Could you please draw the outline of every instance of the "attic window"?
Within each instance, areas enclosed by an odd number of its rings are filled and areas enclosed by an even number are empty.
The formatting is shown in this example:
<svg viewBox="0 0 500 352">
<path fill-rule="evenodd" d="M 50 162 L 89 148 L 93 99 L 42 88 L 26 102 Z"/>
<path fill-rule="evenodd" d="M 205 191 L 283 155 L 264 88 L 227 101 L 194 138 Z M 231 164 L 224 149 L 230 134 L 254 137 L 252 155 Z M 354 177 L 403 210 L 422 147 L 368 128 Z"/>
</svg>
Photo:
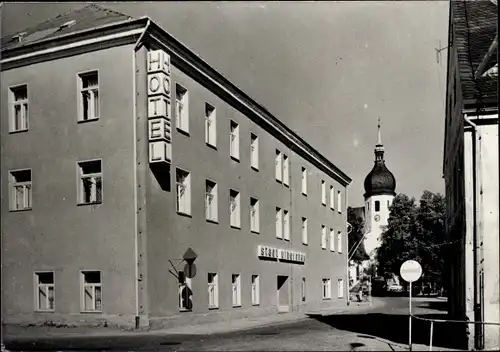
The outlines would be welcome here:
<svg viewBox="0 0 500 352">
<path fill-rule="evenodd" d="M 76 23 L 76 20 L 72 20 L 67 22 L 66 22 L 59 27 L 59 29 L 63 29 L 68 28 L 72 26 Z"/>
<path fill-rule="evenodd" d="M 23 38 L 26 36 L 27 32 L 21 32 L 17 34 L 12 37 L 12 41 L 15 41 L 22 42 Z"/>
</svg>

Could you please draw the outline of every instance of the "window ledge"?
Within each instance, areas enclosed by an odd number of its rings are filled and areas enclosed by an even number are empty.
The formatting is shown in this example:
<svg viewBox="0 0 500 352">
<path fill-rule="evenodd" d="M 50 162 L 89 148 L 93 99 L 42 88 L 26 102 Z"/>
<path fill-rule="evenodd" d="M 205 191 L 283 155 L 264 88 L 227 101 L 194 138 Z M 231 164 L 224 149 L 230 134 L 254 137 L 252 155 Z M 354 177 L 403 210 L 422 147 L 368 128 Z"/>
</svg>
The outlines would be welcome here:
<svg viewBox="0 0 500 352">
<path fill-rule="evenodd" d="M 26 129 L 14 130 L 9 131 L 9 134 L 13 134 L 26 132 L 30 130 L 27 127 Z"/>
<path fill-rule="evenodd" d="M 259 172 L 259 168 L 254 166 L 251 166 L 251 169 L 255 170 L 253 171 Z"/>
<path fill-rule="evenodd" d="M 102 314 L 102 310 L 82 310 L 81 309 L 80 314 Z"/>
<path fill-rule="evenodd" d="M 230 158 L 234 161 L 239 163 L 240 161 L 239 157 L 238 157 L 231 155 L 230 154 Z"/>
<path fill-rule="evenodd" d="M 323 300 L 331 300 L 331 298 L 323 298 Z"/>
<path fill-rule="evenodd" d="M 90 202 L 88 203 L 78 203 L 77 206 L 84 206 L 99 205 L 103 203 L 101 202 Z"/>
<path fill-rule="evenodd" d="M 307 197 L 307 193 L 302 192 L 302 195 L 306 197 Z"/>
<path fill-rule="evenodd" d="M 16 213 L 16 212 L 20 212 L 31 211 L 32 209 L 30 206 L 29 208 L 17 209 L 9 209 L 9 212 Z"/>
<path fill-rule="evenodd" d="M 206 219 L 206 222 L 214 224 L 219 224 L 218 220 L 208 219 Z"/>
<path fill-rule="evenodd" d="M 184 217 L 192 218 L 192 215 L 190 214 L 179 211 L 177 211 L 177 214 Z"/>
<path fill-rule="evenodd" d="M 277 182 L 281 184 L 283 183 L 282 180 L 276 179 L 276 183 Z"/>
<path fill-rule="evenodd" d="M 290 242 L 290 239 L 288 238 L 283 238 L 285 241 Z"/>
<path fill-rule="evenodd" d="M 209 306 L 208 309 L 211 310 L 217 310 L 220 308 L 216 306 Z"/>
<path fill-rule="evenodd" d="M 241 227 L 239 226 L 234 225 L 230 225 L 230 227 L 234 229 L 241 230 Z"/>
<path fill-rule="evenodd" d="M 290 187 L 288 183 L 283 183 L 284 186 L 288 188 Z"/>
<path fill-rule="evenodd" d="M 255 303 L 254 305 L 254 303 L 251 305 L 255 307 L 256 306 L 260 306 L 260 303 Z"/>
<path fill-rule="evenodd" d="M 241 308 L 242 307 L 241 303 L 240 305 L 233 305 L 233 308 Z"/>
<path fill-rule="evenodd" d="M 302 242 L 303 245 L 308 246 L 308 243 L 306 243 Z"/>
<path fill-rule="evenodd" d="M 48 310 L 39 309 L 35 309 L 34 312 L 37 313 L 54 313 L 55 310 L 54 309 Z"/>
<path fill-rule="evenodd" d="M 260 234 L 260 231 L 252 230 L 251 229 L 251 233 L 258 234 Z"/>
<path fill-rule="evenodd" d="M 97 118 L 85 119 L 86 120 L 81 119 L 77 120 L 78 125 L 79 124 L 82 124 L 90 122 L 98 121 L 99 120 L 98 116 Z"/>
<path fill-rule="evenodd" d="M 206 146 L 212 149 L 217 150 L 217 149 L 216 145 L 211 144 L 207 142 L 206 141 Z"/>
<path fill-rule="evenodd" d="M 281 237 L 276 237 L 276 239 L 283 240 L 283 238 Z"/>
<path fill-rule="evenodd" d="M 192 309 L 180 308 L 179 310 L 181 313 L 192 312 Z"/>
<path fill-rule="evenodd" d="M 188 137 L 190 137 L 190 135 L 189 131 L 187 131 L 181 128 L 178 127 L 176 128 L 179 133 L 184 135 Z"/>
</svg>

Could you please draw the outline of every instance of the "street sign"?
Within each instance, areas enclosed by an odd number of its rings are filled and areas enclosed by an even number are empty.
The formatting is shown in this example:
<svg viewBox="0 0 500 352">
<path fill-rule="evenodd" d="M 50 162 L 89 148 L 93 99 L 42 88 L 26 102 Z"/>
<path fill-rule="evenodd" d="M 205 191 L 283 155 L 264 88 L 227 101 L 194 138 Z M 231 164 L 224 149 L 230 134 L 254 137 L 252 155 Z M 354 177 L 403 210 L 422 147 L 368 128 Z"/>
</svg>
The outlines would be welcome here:
<svg viewBox="0 0 500 352">
<path fill-rule="evenodd" d="M 196 277 L 196 265 L 194 264 L 185 264 L 184 268 L 184 272 L 187 278 L 193 278 L 195 275 Z"/>
<path fill-rule="evenodd" d="M 412 282 L 417 281 L 420 277 L 422 273 L 422 269 L 420 264 L 417 261 L 413 260 L 407 260 L 401 265 L 400 272 L 401 277 L 406 281 L 411 283 Z"/>
</svg>

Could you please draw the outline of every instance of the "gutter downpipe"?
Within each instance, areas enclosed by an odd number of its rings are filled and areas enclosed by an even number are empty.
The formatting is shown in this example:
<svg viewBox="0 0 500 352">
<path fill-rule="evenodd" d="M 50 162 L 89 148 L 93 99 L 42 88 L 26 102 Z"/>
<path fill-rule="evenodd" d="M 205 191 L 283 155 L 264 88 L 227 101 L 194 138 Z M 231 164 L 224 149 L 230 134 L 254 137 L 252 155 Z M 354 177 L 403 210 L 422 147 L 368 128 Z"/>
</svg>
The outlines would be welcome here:
<svg viewBox="0 0 500 352">
<path fill-rule="evenodd" d="M 136 54 L 145 35 L 150 25 L 151 21 L 149 19 L 142 33 L 136 42 L 133 49 L 133 63 L 132 67 L 133 89 L 133 138 L 134 142 L 133 151 L 134 168 L 133 166 L 134 178 L 134 236 L 134 242 L 135 249 L 134 253 L 135 261 L 135 287 L 136 301 L 135 308 L 136 312 L 135 319 L 135 328 L 139 329 L 140 325 L 139 298 L 139 255 L 138 251 L 139 247 L 138 230 L 138 215 L 137 168 L 137 94 L 136 71 Z"/>
<path fill-rule="evenodd" d="M 345 287 L 347 287 L 346 292 L 346 305 L 349 306 L 350 304 L 350 291 L 349 272 L 349 237 L 348 237 L 350 232 L 348 229 L 349 225 L 350 225 L 347 221 L 348 213 L 347 208 L 348 210 L 348 190 L 350 185 L 349 183 L 346 187 L 346 198 L 345 202 L 346 208 L 346 257 L 346 283 Z M 352 232 L 352 226 L 350 226 L 351 230 Z"/>
<path fill-rule="evenodd" d="M 480 289 L 478 286 L 478 280 L 480 272 L 478 265 L 479 262 L 478 253 L 479 248 L 478 241 L 480 234 L 480 216 L 479 209 L 481 193 L 482 193 L 481 180 L 481 136 L 477 125 L 474 123 L 464 114 L 463 116 L 464 120 L 473 130 L 473 178 L 473 190 L 474 194 L 473 201 L 474 211 L 473 244 L 473 254 L 474 276 L 473 280 L 474 290 L 474 320 L 478 320 L 477 317 L 479 313 L 478 311 L 481 307 L 480 296 L 481 298 Z M 475 326 L 473 338 L 477 347 L 478 330 Z"/>
</svg>

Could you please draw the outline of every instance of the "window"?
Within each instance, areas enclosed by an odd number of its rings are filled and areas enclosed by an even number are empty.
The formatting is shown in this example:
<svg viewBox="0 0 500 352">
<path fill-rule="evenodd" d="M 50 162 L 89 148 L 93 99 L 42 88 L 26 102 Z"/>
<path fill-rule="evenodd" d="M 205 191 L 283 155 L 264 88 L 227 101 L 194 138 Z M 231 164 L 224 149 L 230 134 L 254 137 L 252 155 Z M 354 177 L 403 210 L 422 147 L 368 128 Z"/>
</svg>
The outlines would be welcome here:
<svg viewBox="0 0 500 352">
<path fill-rule="evenodd" d="M 209 309 L 219 308 L 218 307 L 218 277 L 216 273 L 208 273 L 208 287 Z"/>
<path fill-rule="evenodd" d="M 342 253 L 342 235 L 341 231 L 338 231 L 337 238 L 337 247 L 338 253 Z"/>
<path fill-rule="evenodd" d="M 238 228 L 240 228 L 240 193 L 234 190 L 230 190 L 230 226 Z"/>
<path fill-rule="evenodd" d="M 329 237 L 330 239 L 330 250 L 333 251 L 335 250 L 335 231 L 332 229 L 330 229 Z"/>
<path fill-rule="evenodd" d="M 307 195 L 307 172 L 306 168 L 302 167 L 302 180 L 301 188 L 302 194 Z"/>
<path fill-rule="evenodd" d="M 189 133 L 189 100 L 188 91 L 183 87 L 179 84 L 176 84 L 176 92 L 175 111 L 176 127 L 180 130 Z"/>
<path fill-rule="evenodd" d="M 330 186 L 330 207 L 333 211 L 334 207 L 335 200 L 334 195 L 334 187 L 332 186 Z"/>
<path fill-rule="evenodd" d="M 26 170 L 10 171 L 10 210 L 14 211 L 19 210 L 24 210 L 31 209 L 32 203 L 32 179 L 31 170 L 28 169 Z"/>
<path fill-rule="evenodd" d="M 323 278 L 322 281 L 322 299 L 331 299 L 331 280 L 328 278 Z"/>
<path fill-rule="evenodd" d="M 260 229 L 259 208 L 259 203 L 258 199 L 254 198 L 250 198 L 250 228 L 252 232 L 254 232 L 259 233 Z"/>
<path fill-rule="evenodd" d="M 307 219 L 303 217 L 302 220 L 302 242 L 303 244 L 307 244 L 308 242 L 307 223 Z"/>
<path fill-rule="evenodd" d="M 207 144 L 215 147 L 216 145 L 216 112 L 215 107 L 214 107 L 207 103 L 205 103 L 205 141 Z"/>
<path fill-rule="evenodd" d="M 191 200 L 190 185 L 191 187 L 190 180 L 190 173 L 181 169 L 176 168 L 176 198 L 177 212 L 182 214 L 191 215 Z"/>
<path fill-rule="evenodd" d="M 338 212 L 341 213 L 342 211 L 342 204 L 341 191 L 337 191 L 337 196 Z"/>
<path fill-rule="evenodd" d="M 327 233 L 326 228 L 323 224 L 321 227 L 321 245 L 322 249 L 326 249 L 327 247 Z"/>
<path fill-rule="evenodd" d="M 322 180 L 321 183 L 321 200 L 323 205 L 326 205 L 326 184 L 324 180 Z"/>
<path fill-rule="evenodd" d="M 282 239 L 283 237 L 283 212 L 281 208 L 277 207 L 276 208 L 276 237 Z"/>
<path fill-rule="evenodd" d="M 252 301 L 252 305 L 259 305 L 260 303 L 260 293 L 259 276 L 257 275 L 252 275 L 251 280 L 251 287 L 252 293 L 251 291 Z"/>
<path fill-rule="evenodd" d="M 259 167 L 259 142 L 258 138 L 255 134 L 251 133 L 251 144 L 250 142 L 251 153 L 250 157 L 251 167 L 258 171 Z"/>
<path fill-rule="evenodd" d="M 375 212 L 379 212 L 380 210 L 380 201 L 375 201 Z"/>
<path fill-rule="evenodd" d="M 344 280 L 342 279 L 338 279 L 338 289 L 337 287 L 338 294 L 338 298 L 343 298 L 344 294 Z"/>
<path fill-rule="evenodd" d="M 81 97 L 80 106 L 79 121 L 87 121 L 94 120 L 99 118 L 99 96 L 98 75 L 97 71 L 93 71 L 88 73 L 80 74 L 80 89 Z"/>
<path fill-rule="evenodd" d="M 283 221 L 284 235 L 284 239 L 288 241 L 290 240 L 290 221 L 289 212 L 286 210 L 284 210 L 283 213 Z"/>
<path fill-rule="evenodd" d="M 12 107 L 11 106 L 10 131 L 12 132 L 23 131 L 28 130 L 29 119 L 28 118 L 28 96 L 27 85 L 21 85 L 23 86 L 14 87 L 10 88 Z"/>
<path fill-rule="evenodd" d="M 83 311 L 102 311 L 102 292 L 101 271 L 82 271 L 81 273 L 83 290 L 82 305 Z"/>
<path fill-rule="evenodd" d="M 387 200 L 387 207 L 389 210 L 390 206 L 390 202 L 391 201 Z"/>
<path fill-rule="evenodd" d="M 231 120 L 230 123 L 230 155 L 233 159 L 239 160 L 239 125 L 235 122 Z"/>
<path fill-rule="evenodd" d="M 102 169 L 101 160 L 91 160 L 93 161 L 78 162 L 79 174 L 79 204 L 89 204 L 102 203 Z"/>
<path fill-rule="evenodd" d="M 178 283 L 179 303 L 179 307 L 180 311 L 191 311 L 193 307 L 192 296 L 193 296 L 192 287 L 192 279 L 187 277 L 183 271 L 178 271 Z"/>
<path fill-rule="evenodd" d="M 282 155 L 280 151 L 278 150 L 276 150 L 275 167 L 275 176 L 277 181 L 281 182 L 282 180 Z"/>
<path fill-rule="evenodd" d="M 241 280 L 240 274 L 233 274 L 232 277 L 232 299 L 233 307 L 240 307 L 241 305 Z"/>
<path fill-rule="evenodd" d="M 284 185 L 289 185 L 289 159 L 287 155 L 283 155 L 283 181 Z"/>
<path fill-rule="evenodd" d="M 36 310 L 43 311 L 54 311 L 54 272 L 35 272 L 36 289 L 35 293 L 36 305 Z"/>
<path fill-rule="evenodd" d="M 217 222 L 218 220 L 218 188 L 216 183 L 206 179 L 205 205 L 206 215 L 206 220 Z"/>
<path fill-rule="evenodd" d="M 306 300 L 306 278 L 303 277 L 302 279 L 301 286 L 301 293 L 302 301 L 305 302 Z"/>
</svg>

